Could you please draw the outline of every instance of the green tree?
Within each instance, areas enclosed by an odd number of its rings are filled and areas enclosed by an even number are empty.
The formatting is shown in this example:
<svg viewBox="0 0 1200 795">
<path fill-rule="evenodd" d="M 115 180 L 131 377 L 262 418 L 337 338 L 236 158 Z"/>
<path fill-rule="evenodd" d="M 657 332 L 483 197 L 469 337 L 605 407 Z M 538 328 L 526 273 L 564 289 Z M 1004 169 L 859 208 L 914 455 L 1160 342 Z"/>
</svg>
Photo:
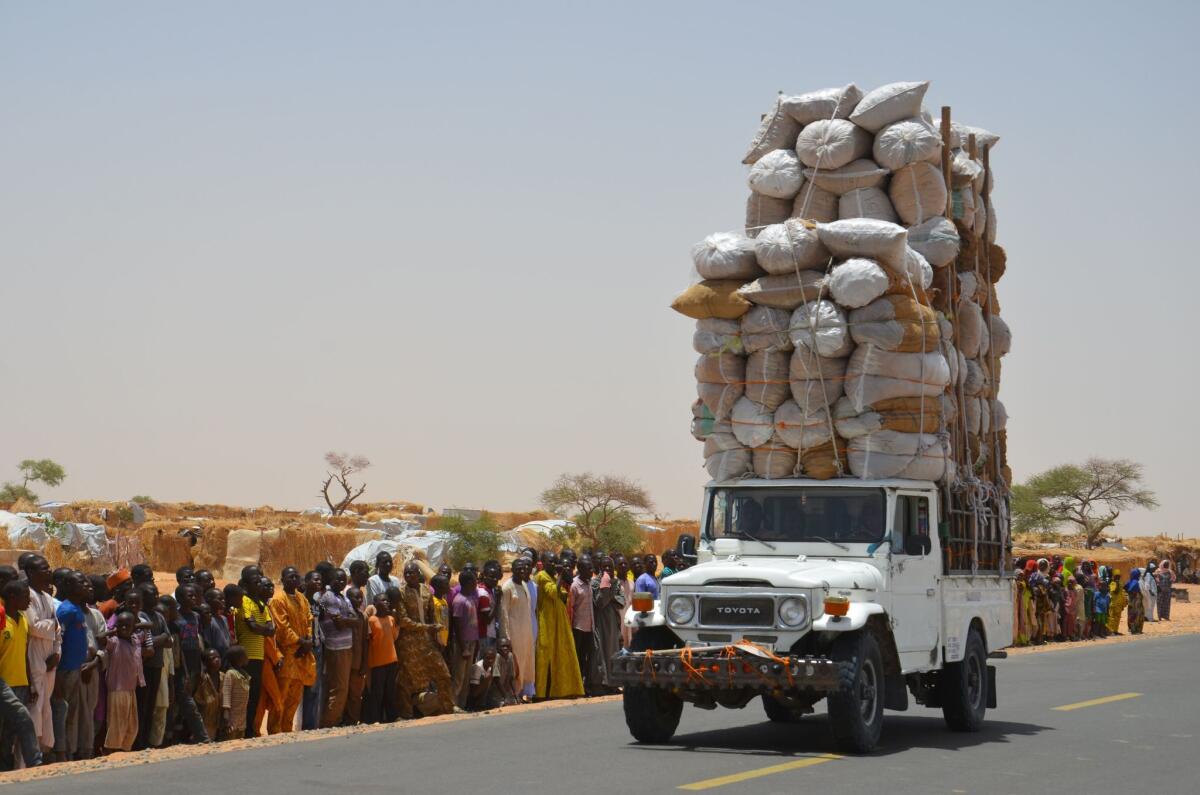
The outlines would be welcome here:
<svg viewBox="0 0 1200 795">
<path fill-rule="evenodd" d="M 1013 489 L 1012 503 L 1013 527 L 1014 532 L 1044 532 L 1058 529 L 1064 524 L 1072 525 L 1085 535 L 1087 549 L 1099 543 L 1105 530 L 1113 526 L 1123 511 L 1135 508 L 1156 509 L 1158 505 L 1156 494 L 1143 485 L 1143 467 L 1138 463 L 1124 459 L 1091 458 L 1082 465 L 1062 465 L 1036 475 Z"/>
<path fill-rule="evenodd" d="M 501 540 L 498 523 L 485 511 L 478 519 L 470 521 L 458 516 L 444 517 L 438 529 L 450 536 L 446 555 L 449 563 L 457 572 L 468 562 L 480 565 L 489 560 L 499 560 Z"/>
<path fill-rule="evenodd" d="M 50 487 L 56 487 L 61 484 L 66 477 L 66 473 L 63 467 L 51 459 L 25 459 L 20 462 L 17 467 L 21 474 L 23 481 L 19 484 L 5 482 L 0 489 L 0 501 L 14 502 L 20 499 L 25 499 L 31 502 L 38 502 L 39 496 L 29 487 L 30 483 L 43 483 Z"/>
<path fill-rule="evenodd" d="M 560 549 L 566 547 L 578 550 L 590 548 L 607 553 L 617 552 L 627 556 L 638 553 L 644 548 L 645 544 L 643 536 L 635 517 L 627 511 L 619 511 L 609 517 L 596 532 L 594 544 L 583 538 L 577 528 L 591 524 L 584 516 L 577 516 L 573 518 L 574 525 L 566 525 L 552 530 L 549 536 L 552 546 Z"/>
<path fill-rule="evenodd" d="M 550 513 L 573 516 L 576 523 L 575 531 L 580 542 L 586 546 L 600 549 L 605 547 L 600 540 L 602 531 L 611 523 L 622 522 L 634 512 L 649 512 L 654 510 L 653 502 L 645 489 L 634 480 L 619 476 L 597 476 L 590 473 L 560 475 L 553 485 L 540 494 L 540 502 Z"/>
</svg>

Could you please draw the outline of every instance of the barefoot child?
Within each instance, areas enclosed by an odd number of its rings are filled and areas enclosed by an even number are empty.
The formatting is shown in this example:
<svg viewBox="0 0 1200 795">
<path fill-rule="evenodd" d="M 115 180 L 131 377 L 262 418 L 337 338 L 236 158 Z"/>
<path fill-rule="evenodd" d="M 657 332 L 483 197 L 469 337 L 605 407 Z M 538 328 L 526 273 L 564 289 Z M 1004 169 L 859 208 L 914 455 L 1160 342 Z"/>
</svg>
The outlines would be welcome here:
<svg viewBox="0 0 1200 795">
<path fill-rule="evenodd" d="M 243 737 L 246 731 L 247 717 L 251 686 L 250 674 L 247 669 L 249 660 L 245 649 L 239 645 L 232 645 L 226 653 L 230 668 L 223 674 L 221 691 L 222 721 L 225 740 Z"/>
</svg>

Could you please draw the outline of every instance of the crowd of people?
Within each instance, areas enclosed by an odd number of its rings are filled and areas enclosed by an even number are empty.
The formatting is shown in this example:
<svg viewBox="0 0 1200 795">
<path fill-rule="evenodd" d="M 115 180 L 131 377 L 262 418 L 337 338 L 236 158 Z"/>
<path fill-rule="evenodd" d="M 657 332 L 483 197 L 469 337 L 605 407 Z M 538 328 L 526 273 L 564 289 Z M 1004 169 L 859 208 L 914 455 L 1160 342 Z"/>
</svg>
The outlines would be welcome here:
<svg viewBox="0 0 1200 795">
<path fill-rule="evenodd" d="M 1149 561 L 1146 566 L 1133 569 L 1123 582 L 1121 570 L 1101 565 L 1092 560 L 1078 561 L 1073 557 L 1021 558 L 1016 563 L 1017 578 L 1014 593 L 1014 642 L 1017 646 L 1040 645 L 1050 642 L 1081 641 L 1121 634 L 1121 615 L 1126 614 L 1125 628 L 1131 634 L 1141 634 L 1146 621 L 1170 621 L 1172 590 L 1176 577 L 1171 560 Z"/>
<path fill-rule="evenodd" d="M 431 576 L 414 560 L 396 577 L 392 555 L 381 551 L 372 565 L 356 560 L 345 570 L 324 562 L 304 573 L 289 565 L 273 580 L 256 565 L 243 568 L 239 581 L 219 588 L 211 571 L 180 567 L 172 590 L 159 587 L 149 566 L 139 565 L 103 576 L 50 567 L 43 555 L 26 553 L 15 568 L 0 565 L 0 770 L 184 743 L 202 743 L 292 731 L 401 720 L 461 711 L 490 709 L 537 700 L 613 693 L 606 662 L 632 639 L 622 621 L 636 591 L 658 594 L 658 579 L 686 566 L 672 551 L 664 554 L 661 574 L 656 555 L 540 553 L 529 547 L 512 562 L 507 580 L 498 561 L 464 565 L 457 573 L 444 564 Z"/>
</svg>

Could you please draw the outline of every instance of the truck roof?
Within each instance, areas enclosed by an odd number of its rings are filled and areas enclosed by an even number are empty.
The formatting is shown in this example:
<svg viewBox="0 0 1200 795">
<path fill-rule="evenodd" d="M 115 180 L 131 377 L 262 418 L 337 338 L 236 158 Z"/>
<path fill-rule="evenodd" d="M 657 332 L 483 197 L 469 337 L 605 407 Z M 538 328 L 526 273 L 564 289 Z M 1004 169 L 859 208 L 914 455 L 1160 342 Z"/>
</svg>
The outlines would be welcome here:
<svg viewBox="0 0 1200 795">
<path fill-rule="evenodd" d="M 838 478 L 823 480 L 807 478 L 783 478 L 775 479 L 747 478 L 721 481 L 711 480 L 706 487 L 776 487 L 801 486 L 831 488 L 891 488 L 915 490 L 928 490 L 937 488 L 937 484 L 931 481 L 900 479 L 882 479 L 872 480 L 853 478 Z"/>
</svg>

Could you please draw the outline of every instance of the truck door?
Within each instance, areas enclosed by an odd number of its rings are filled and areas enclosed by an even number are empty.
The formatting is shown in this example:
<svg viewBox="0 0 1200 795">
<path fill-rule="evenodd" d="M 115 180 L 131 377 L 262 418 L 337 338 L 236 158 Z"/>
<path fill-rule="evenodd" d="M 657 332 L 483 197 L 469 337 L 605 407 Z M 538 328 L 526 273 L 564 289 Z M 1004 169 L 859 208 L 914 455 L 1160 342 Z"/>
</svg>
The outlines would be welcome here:
<svg viewBox="0 0 1200 795">
<path fill-rule="evenodd" d="M 924 667 L 935 663 L 941 623 L 939 590 L 940 559 L 932 548 L 930 498 L 924 492 L 897 492 L 894 506 L 890 569 L 891 577 L 893 632 L 903 668 Z M 922 554 L 917 548 L 922 546 L 928 551 Z M 921 544 L 921 536 L 929 543 Z"/>
</svg>

